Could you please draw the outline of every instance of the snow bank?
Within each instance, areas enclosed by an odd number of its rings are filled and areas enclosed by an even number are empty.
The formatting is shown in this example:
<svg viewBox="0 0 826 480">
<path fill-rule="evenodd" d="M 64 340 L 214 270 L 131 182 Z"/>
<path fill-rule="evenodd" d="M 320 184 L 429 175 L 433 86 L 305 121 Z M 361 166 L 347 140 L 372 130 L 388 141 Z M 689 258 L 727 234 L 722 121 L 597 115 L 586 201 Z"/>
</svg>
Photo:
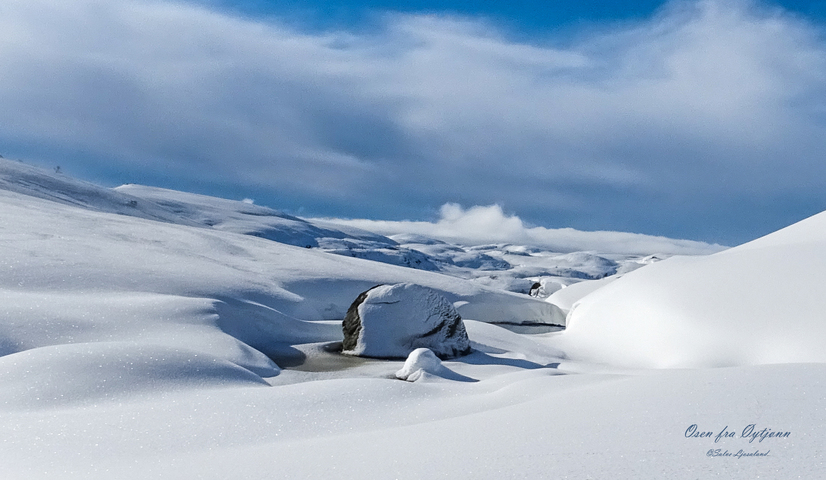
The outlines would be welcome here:
<svg viewBox="0 0 826 480">
<path fill-rule="evenodd" d="M 597 280 L 587 280 L 579 282 L 558 290 L 545 299 L 546 301 L 559 307 L 567 315 L 575 304 L 581 299 L 600 288 L 616 280 L 618 277 L 613 276 Z"/>
<path fill-rule="evenodd" d="M 224 388 L 268 385 L 261 377 L 233 363 L 208 354 L 135 342 L 97 342 L 92 343 L 68 344 L 37 348 L 14 354 L 0 357 L 0 403 L 6 408 L 23 410 L 88 405 L 104 401 L 108 402 L 134 400 L 139 396 L 147 397 L 182 389 Z"/>
<path fill-rule="evenodd" d="M 264 321 L 255 309 L 246 305 L 236 305 L 234 309 L 225 309 L 223 303 L 212 299 L 136 292 L 25 291 L 0 288 L 0 303 L 3 307 L 0 317 L 0 356 L 48 346 L 102 342 L 136 342 L 157 347 L 186 350 L 195 354 L 208 355 L 240 366 L 261 376 L 268 377 L 279 374 L 279 367 L 263 354 L 245 342 L 251 335 L 239 335 L 238 329 L 256 330 L 257 337 L 271 340 L 274 336 L 285 342 L 301 335 L 310 326 L 295 320 L 281 320 L 275 315 L 269 314 Z M 254 326 L 265 321 L 270 328 L 281 327 L 277 334 L 266 336 Z M 237 336 L 227 335 L 228 330 Z M 236 320 L 243 316 L 243 323 Z"/>
<path fill-rule="evenodd" d="M 822 280 L 826 267 L 826 213 L 822 213 L 775 233 L 738 247 L 706 257 L 675 257 L 632 272 L 582 298 L 570 314 L 568 329 L 560 338 L 565 351 L 593 360 L 612 364 L 647 367 L 702 367 L 794 362 L 826 362 L 826 323 L 822 320 L 826 305 L 826 283 Z"/>
<path fill-rule="evenodd" d="M 456 304 L 458 312 L 464 318 L 485 321 L 492 323 L 527 324 L 543 324 L 565 326 L 566 316 L 564 312 L 555 305 L 539 300 L 534 303 L 527 303 L 505 302 L 493 296 L 483 297 L 475 297 L 472 302 L 461 302 Z"/>
</svg>

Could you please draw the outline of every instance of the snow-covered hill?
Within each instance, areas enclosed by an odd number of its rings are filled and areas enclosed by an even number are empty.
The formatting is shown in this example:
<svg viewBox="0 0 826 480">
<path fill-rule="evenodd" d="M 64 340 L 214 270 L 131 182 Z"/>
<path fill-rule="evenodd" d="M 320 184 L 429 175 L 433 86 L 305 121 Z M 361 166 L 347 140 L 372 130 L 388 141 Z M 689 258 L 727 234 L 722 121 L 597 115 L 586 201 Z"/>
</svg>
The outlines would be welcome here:
<svg viewBox="0 0 826 480">
<path fill-rule="evenodd" d="M 111 190 L 0 158 L 0 454 L 3 478 L 140 478 L 708 478 L 817 478 L 824 457 L 819 429 L 826 421 L 823 359 L 817 347 L 824 341 L 822 280 L 826 217 L 818 216 L 763 239 L 716 255 L 659 261 L 639 255 L 553 252 L 527 245 L 460 245 L 409 234 L 390 238 L 360 230 L 301 219 L 251 204 L 132 185 Z M 395 377 L 405 362 L 347 357 L 334 352 L 342 338 L 341 319 L 358 294 L 378 283 L 416 283 L 437 290 L 458 307 L 474 352 L 404 382 Z M 722 440 L 687 435 L 693 425 L 702 432 L 727 428 L 737 434 Z M 398 264 L 392 251 L 429 261 L 431 270 Z M 756 439 L 742 435 L 749 426 L 790 434 Z M 564 331 L 546 325 L 561 322 L 570 308 L 570 327 Z M 731 368 L 627 369 L 631 367 L 703 367 L 725 365 Z M 528 284 L 539 298 L 519 293 Z M 498 322 L 528 324 L 503 328 Z"/>
<path fill-rule="evenodd" d="M 470 246 L 458 245 L 419 235 L 399 234 L 390 238 L 344 224 L 297 218 L 272 209 L 248 203 L 131 184 L 118 187 L 113 190 L 141 200 L 141 205 L 151 205 L 162 208 L 166 218 L 174 218 L 177 223 L 188 225 L 193 224 L 215 229 L 260 237 L 281 243 L 309 248 L 320 248 L 326 252 L 429 271 L 437 271 L 485 285 L 527 295 L 537 282 L 547 286 L 541 292 L 543 298 L 560 288 L 584 279 L 598 279 L 621 271 L 629 271 L 639 267 L 642 256 L 630 254 L 611 254 L 611 259 L 588 252 L 558 253 L 535 247 L 502 243 Z M 57 180 L 61 176 L 50 175 Z"/>
<path fill-rule="evenodd" d="M 672 258 L 631 273 L 584 298 L 574 307 L 566 336 L 572 347 L 588 359 L 632 366 L 667 367 L 726 366 L 797 362 L 826 362 L 826 322 L 824 318 L 826 291 L 826 213 L 821 213 L 770 235 L 711 256 Z"/>
</svg>

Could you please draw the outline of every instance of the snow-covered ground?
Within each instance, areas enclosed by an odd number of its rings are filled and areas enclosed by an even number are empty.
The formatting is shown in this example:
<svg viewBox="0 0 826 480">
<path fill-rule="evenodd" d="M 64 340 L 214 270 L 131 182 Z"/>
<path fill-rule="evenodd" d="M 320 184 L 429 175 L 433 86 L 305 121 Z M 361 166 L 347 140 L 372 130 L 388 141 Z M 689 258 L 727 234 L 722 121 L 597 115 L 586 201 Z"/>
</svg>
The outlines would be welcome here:
<svg viewBox="0 0 826 480">
<path fill-rule="evenodd" d="M 672 251 L 554 251 L 546 245 L 504 243 L 476 244 L 401 231 L 372 233 L 349 224 L 302 219 L 251 204 L 133 185 L 108 189 L 0 158 L 0 454 L 3 478 L 247 478 L 634 478 L 821 478 L 825 467 L 821 428 L 826 426 L 825 310 L 826 215 L 819 215 L 767 237 L 713 255 L 670 258 Z M 446 362 L 420 354 L 406 362 L 352 357 L 335 352 L 345 312 L 359 294 L 378 284 L 407 282 L 425 286 L 442 293 L 460 312 L 474 352 Z"/>
</svg>

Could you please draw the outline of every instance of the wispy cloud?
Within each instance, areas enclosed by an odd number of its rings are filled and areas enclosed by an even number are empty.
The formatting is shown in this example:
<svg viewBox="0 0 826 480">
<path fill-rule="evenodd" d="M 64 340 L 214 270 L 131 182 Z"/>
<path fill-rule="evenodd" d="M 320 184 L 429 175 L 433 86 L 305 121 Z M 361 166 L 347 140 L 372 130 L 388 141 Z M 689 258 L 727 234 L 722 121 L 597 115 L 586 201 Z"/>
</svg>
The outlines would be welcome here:
<svg viewBox="0 0 826 480">
<path fill-rule="evenodd" d="M 446 204 L 441 207 L 439 220 L 433 222 L 413 221 L 382 221 L 359 219 L 319 219 L 327 222 L 359 228 L 384 235 L 415 234 L 440 240 L 472 246 L 499 243 L 534 246 L 556 252 L 593 251 L 604 253 L 645 255 L 655 253 L 678 255 L 698 255 L 714 253 L 723 250 L 724 246 L 695 241 L 674 239 L 664 237 L 611 231 L 581 231 L 569 228 L 551 229 L 526 225 L 518 216 L 505 214 L 500 205 L 476 206 L 466 209 L 457 204 Z"/>
<path fill-rule="evenodd" d="M 617 229 L 741 241 L 823 208 L 826 171 L 826 43 L 820 26 L 752 2 L 719 0 L 674 3 L 649 20 L 582 32 L 556 43 L 515 42 L 484 21 L 442 16 L 387 15 L 378 30 L 311 32 L 270 19 L 256 21 L 189 4 L 144 0 L 6 0 L 0 8 L 0 147 L 51 159 L 80 151 L 85 170 L 117 171 L 151 171 L 170 182 L 200 183 L 267 201 L 264 191 L 277 192 L 278 208 L 304 207 L 317 214 L 421 219 L 444 203 L 503 204 L 533 223 L 593 229 Z"/>
</svg>

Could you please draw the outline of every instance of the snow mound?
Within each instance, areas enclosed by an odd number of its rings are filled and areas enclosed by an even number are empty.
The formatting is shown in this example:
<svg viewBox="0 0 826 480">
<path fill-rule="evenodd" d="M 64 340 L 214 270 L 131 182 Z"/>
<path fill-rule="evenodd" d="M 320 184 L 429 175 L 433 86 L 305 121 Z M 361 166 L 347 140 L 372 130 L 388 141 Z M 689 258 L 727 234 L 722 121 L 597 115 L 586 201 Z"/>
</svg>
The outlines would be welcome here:
<svg viewBox="0 0 826 480">
<path fill-rule="evenodd" d="M 560 308 L 567 315 L 578 301 L 597 290 L 615 281 L 619 277 L 608 277 L 598 280 L 590 280 L 582 281 L 558 290 L 546 298 L 546 301 Z"/>
<path fill-rule="evenodd" d="M 425 347 L 430 349 L 440 358 L 451 358 L 469 353 L 471 349 L 469 340 L 461 318 L 451 303 L 443 296 L 434 290 L 414 284 L 404 283 L 393 285 L 381 285 L 362 293 L 349 309 L 343 323 L 344 338 L 343 353 L 360 356 L 383 358 L 405 358 L 415 349 Z"/>
<path fill-rule="evenodd" d="M 278 339 L 287 340 L 314 326 L 309 324 L 272 315 L 260 320 L 260 309 L 244 304 L 225 309 L 225 303 L 211 299 L 132 292 L 107 292 L 98 290 L 92 293 L 12 290 L 0 287 L 0 305 L 4 306 L 0 319 L 0 356 L 53 345 L 103 342 L 137 342 L 209 355 L 235 364 L 264 377 L 276 376 L 280 368 L 264 355 L 243 342 L 252 335 L 240 336 L 232 327 L 244 325 L 249 330 L 256 323 L 266 321 L 267 325 L 279 328 Z M 258 328 L 255 332 L 258 338 L 266 338 Z M 290 337 L 285 337 L 285 332 L 293 333 Z"/>
<path fill-rule="evenodd" d="M 121 401 L 141 395 L 154 396 L 160 393 L 189 388 L 221 388 L 245 386 L 268 386 L 267 382 L 257 375 L 228 361 L 206 354 L 187 350 L 133 342 L 98 342 L 47 346 L 0 357 L 0 403 L 8 408 L 29 409 L 49 408 L 109 401 Z"/>
<path fill-rule="evenodd" d="M 508 360 L 518 360 L 533 363 L 537 367 L 560 362 L 566 358 L 565 353 L 546 342 L 547 338 L 540 335 L 522 335 L 508 330 L 500 326 L 466 319 L 465 325 L 475 353 L 481 353 L 493 355 L 497 355 L 499 360 L 506 364 Z"/>
<path fill-rule="evenodd" d="M 424 372 L 435 374 L 441 369 L 444 368 L 440 359 L 428 348 L 417 348 L 410 353 L 402 369 L 396 372 L 396 377 L 400 379 L 413 382 L 421 378 Z"/>
<path fill-rule="evenodd" d="M 629 273 L 579 300 L 569 315 L 568 329 L 561 337 L 567 351 L 599 362 L 640 367 L 705 367 L 797 362 L 826 362 L 826 323 L 822 320 L 826 305 L 826 282 L 822 281 L 826 266 L 826 213 L 822 213 L 773 234 L 735 248 L 706 257 L 674 257 Z"/>
<path fill-rule="evenodd" d="M 466 382 L 477 382 L 475 379 L 461 375 L 446 367 L 438 357 L 429 348 L 418 348 L 411 352 L 402 368 L 395 373 L 396 378 L 410 382 L 414 382 L 433 379 L 437 380 L 441 379 Z"/>
<path fill-rule="evenodd" d="M 478 320 L 493 323 L 524 325 L 536 324 L 566 326 L 566 314 L 556 305 L 526 295 L 512 294 L 515 296 L 533 300 L 533 302 L 506 302 L 493 296 L 483 297 L 475 297 L 469 302 L 462 301 L 455 304 L 458 312 L 464 318 Z"/>
</svg>

